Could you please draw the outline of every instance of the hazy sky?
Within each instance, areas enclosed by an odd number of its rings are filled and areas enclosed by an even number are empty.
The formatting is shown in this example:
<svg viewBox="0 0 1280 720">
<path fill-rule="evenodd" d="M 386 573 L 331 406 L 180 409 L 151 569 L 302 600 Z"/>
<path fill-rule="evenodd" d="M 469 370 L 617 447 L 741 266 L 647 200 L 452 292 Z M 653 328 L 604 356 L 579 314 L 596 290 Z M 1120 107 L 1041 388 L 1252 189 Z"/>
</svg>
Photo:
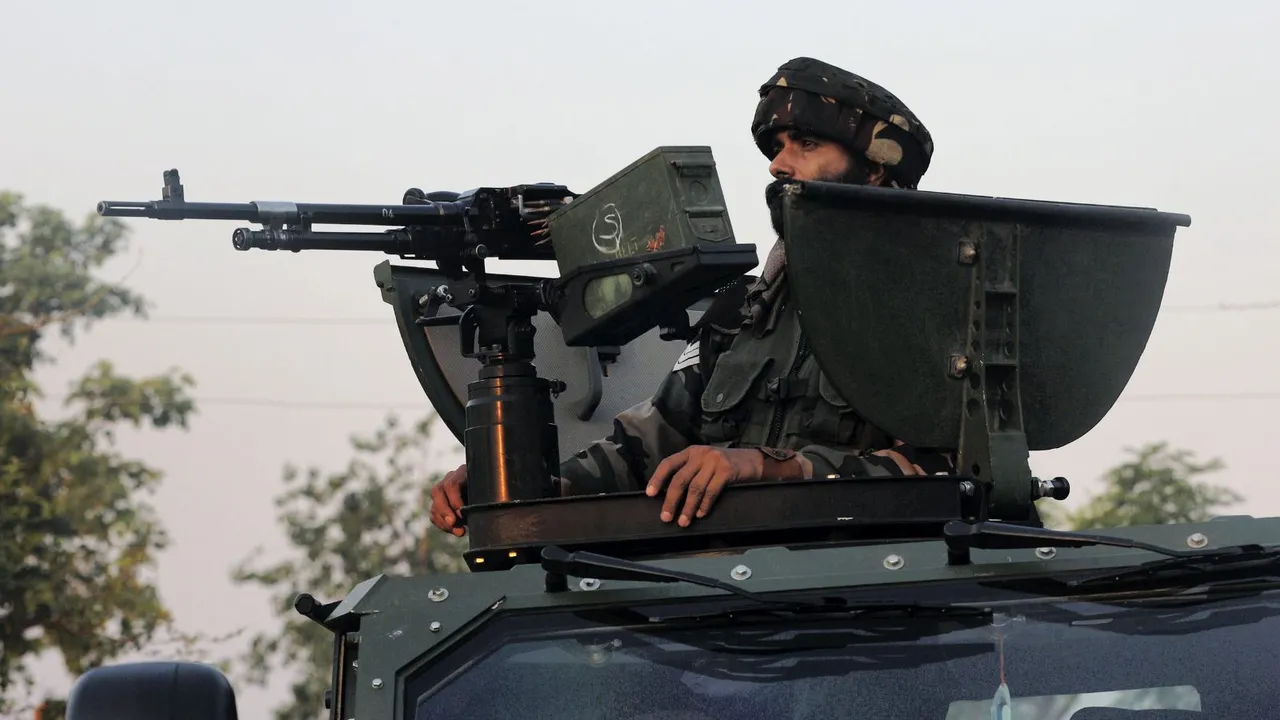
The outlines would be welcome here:
<svg viewBox="0 0 1280 720">
<path fill-rule="evenodd" d="M 809 54 L 866 75 L 903 98 L 931 129 L 938 149 L 921 189 L 1152 207 L 1191 215 L 1194 224 L 1179 232 L 1163 314 L 1126 396 L 1094 431 L 1065 449 L 1032 455 L 1033 471 L 1072 479 L 1076 504 L 1129 446 L 1163 438 L 1230 464 L 1222 479 L 1249 497 L 1241 512 L 1277 514 L 1280 491 L 1271 474 L 1280 384 L 1272 369 L 1280 352 L 1280 288 L 1271 286 L 1280 263 L 1273 199 L 1280 180 L 1280 108 L 1274 95 L 1280 10 L 1266 4 L 1173 2 L 951 3 L 749 2 L 489 2 L 468 14 L 460 2 L 158 2 L 64 3 L 7 1 L 0 46 L 0 185 L 80 216 L 101 199 L 158 199 L 164 169 L 179 167 L 190 201 L 395 202 L 410 185 L 434 190 L 552 180 L 583 191 L 658 145 L 699 144 L 713 147 L 738 238 L 759 245 L 762 259 L 773 240 L 761 198 L 767 166 L 747 132 L 758 86 L 787 58 Z M 126 436 L 125 448 L 168 473 L 157 502 L 175 540 L 161 565 L 161 589 L 184 626 L 218 632 L 272 621 L 267 596 L 228 583 L 229 567 L 256 548 L 283 549 L 272 503 L 285 462 L 338 467 L 347 459 L 347 436 L 374 429 L 387 409 L 429 409 L 371 277 L 381 255 L 236 253 L 229 243 L 234 223 L 137 221 L 129 254 L 106 271 L 150 297 L 154 320 L 105 323 L 40 377 L 52 397 L 101 356 L 138 375 L 180 365 L 197 377 L 201 411 L 190 432 Z M 238 690 L 242 718 L 266 717 L 283 684 L 267 692 Z M 1269 303 L 1269 309 L 1209 311 L 1219 304 Z M 66 687 L 55 670 L 48 685 Z"/>
</svg>

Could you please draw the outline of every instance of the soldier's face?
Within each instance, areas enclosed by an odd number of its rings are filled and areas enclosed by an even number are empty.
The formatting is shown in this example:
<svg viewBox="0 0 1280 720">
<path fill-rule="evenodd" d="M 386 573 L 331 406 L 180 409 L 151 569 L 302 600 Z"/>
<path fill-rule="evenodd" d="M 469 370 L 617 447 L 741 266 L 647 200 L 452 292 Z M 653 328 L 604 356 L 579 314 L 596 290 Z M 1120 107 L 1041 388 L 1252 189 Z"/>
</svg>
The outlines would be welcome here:
<svg viewBox="0 0 1280 720">
<path fill-rule="evenodd" d="M 774 139 L 774 156 L 768 170 L 774 179 L 766 189 L 765 195 L 775 233 L 782 235 L 782 213 L 781 190 L 786 181 L 807 181 L 811 180 L 857 184 L 881 185 L 886 176 L 884 168 L 878 164 L 855 163 L 853 158 L 843 146 L 832 141 L 790 130 L 785 130 L 777 133 Z"/>
<path fill-rule="evenodd" d="M 777 180 L 822 180 L 835 181 L 845 175 L 852 167 L 852 160 L 847 150 L 840 144 L 824 139 L 788 130 L 778 132 L 774 139 L 773 148 L 776 153 L 769 167 L 770 174 Z"/>
</svg>

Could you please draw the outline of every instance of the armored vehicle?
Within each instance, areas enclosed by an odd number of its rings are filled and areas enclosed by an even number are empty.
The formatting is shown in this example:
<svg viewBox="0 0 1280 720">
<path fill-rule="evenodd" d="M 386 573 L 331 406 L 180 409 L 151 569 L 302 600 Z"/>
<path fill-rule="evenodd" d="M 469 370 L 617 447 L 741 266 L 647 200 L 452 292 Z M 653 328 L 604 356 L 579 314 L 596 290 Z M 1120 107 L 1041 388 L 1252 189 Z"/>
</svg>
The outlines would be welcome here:
<svg viewBox="0 0 1280 720">
<path fill-rule="evenodd" d="M 686 528 L 658 520 L 658 500 L 639 492 L 557 498 L 552 481 L 560 458 L 609 433 L 614 414 L 644 399 L 674 363 L 718 290 L 744 280 L 759 260 L 753 246 L 736 242 L 708 147 L 659 148 L 582 196 L 550 184 L 449 193 L 407 192 L 402 205 L 386 207 L 187 203 L 174 170 L 160 202 L 101 204 L 105 215 L 252 220 L 266 229 L 235 231 L 237 249 L 371 249 L 435 262 L 435 268 L 382 263 L 373 272 L 424 392 L 468 454 L 467 573 L 426 577 L 373 576 L 338 598 L 297 597 L 296 610 L 333 632 L 332 684 L 325 707 L 332 720 L 756 718 L 1066 719 L 1275 717 L 1273 650 L 1280 636 L 1274 577 L 1280 521 L 1235 516 L 1201 524 L 1057 531 L 1042 526 L 1035 505 L 1067 497 L 1069 479 L 1032 477 L 1027 454 L 1070 444 L 1095 427 L 1121 394 L 1144 350 L 1164 293 L 1176 229 L 1191 219 L 1153 210 L 799 182 L 785 190 L 785 241 L 792 287 L 806 336 L 835 394 L 868 420 L 910 445 L 955 451 L 958 473 L 900 478 L 830 478 L 730 486 L 710 514 Z M 71 719 L 235 718 L 232 685 L 212 667 L 169 662 L 113 665 L 84 674 L 70 696 Z M 556 278 L 486 274 L 486 256 L 555 262 Z M 384 233 L 317 232 L 319 222 L 396 226 Z"/>
</svg>

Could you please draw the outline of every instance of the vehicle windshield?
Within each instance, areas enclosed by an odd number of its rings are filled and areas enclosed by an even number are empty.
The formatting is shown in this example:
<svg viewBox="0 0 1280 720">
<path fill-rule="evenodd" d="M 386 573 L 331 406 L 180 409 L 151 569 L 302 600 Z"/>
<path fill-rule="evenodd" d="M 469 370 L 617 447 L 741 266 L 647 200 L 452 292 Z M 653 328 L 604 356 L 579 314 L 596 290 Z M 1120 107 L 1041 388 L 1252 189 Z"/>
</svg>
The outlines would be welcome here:
<svg viewBox="0 0 1280 720">
<path fill-rule="evenodd" d="M 1275 716 L 1280 694 L 1273 686 L 1280 635 L 1280 605 L 1274 588 L 1229 597 L 1073 599 L 1022 595 L 1018 600 L 974 606 L 951 616 L 934 613 L 835 618 L 749 617 L 657 622 L 599 611 L 510 617 L 498 620 L 407 684 L 406 711 L 420 719 L 462 716 L 474 720 L 506 718 L 609 719 L 626 720 L 897 718 L 949 720 L 1089 720 L 1107 718 L 1250 718 Z"/>
</svg>

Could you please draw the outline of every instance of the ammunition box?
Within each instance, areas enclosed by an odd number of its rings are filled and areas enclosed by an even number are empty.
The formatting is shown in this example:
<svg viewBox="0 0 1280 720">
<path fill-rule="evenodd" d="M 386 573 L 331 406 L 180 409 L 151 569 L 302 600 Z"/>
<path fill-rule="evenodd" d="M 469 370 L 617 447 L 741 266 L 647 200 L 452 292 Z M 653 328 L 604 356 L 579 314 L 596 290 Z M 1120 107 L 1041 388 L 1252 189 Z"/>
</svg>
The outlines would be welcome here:
<svg viewBox="0 0 1280 720">
<path fill-rule="evenodd" d="M 703 146 L 663 146 L 650 152 L 551 215 L 548 224 L 559 270 L 562 276 L 580 266 L 662 250 L 688 247 L 702 243 L 726 244 L 735 242 L 711 148 Z"/>
</svg>

